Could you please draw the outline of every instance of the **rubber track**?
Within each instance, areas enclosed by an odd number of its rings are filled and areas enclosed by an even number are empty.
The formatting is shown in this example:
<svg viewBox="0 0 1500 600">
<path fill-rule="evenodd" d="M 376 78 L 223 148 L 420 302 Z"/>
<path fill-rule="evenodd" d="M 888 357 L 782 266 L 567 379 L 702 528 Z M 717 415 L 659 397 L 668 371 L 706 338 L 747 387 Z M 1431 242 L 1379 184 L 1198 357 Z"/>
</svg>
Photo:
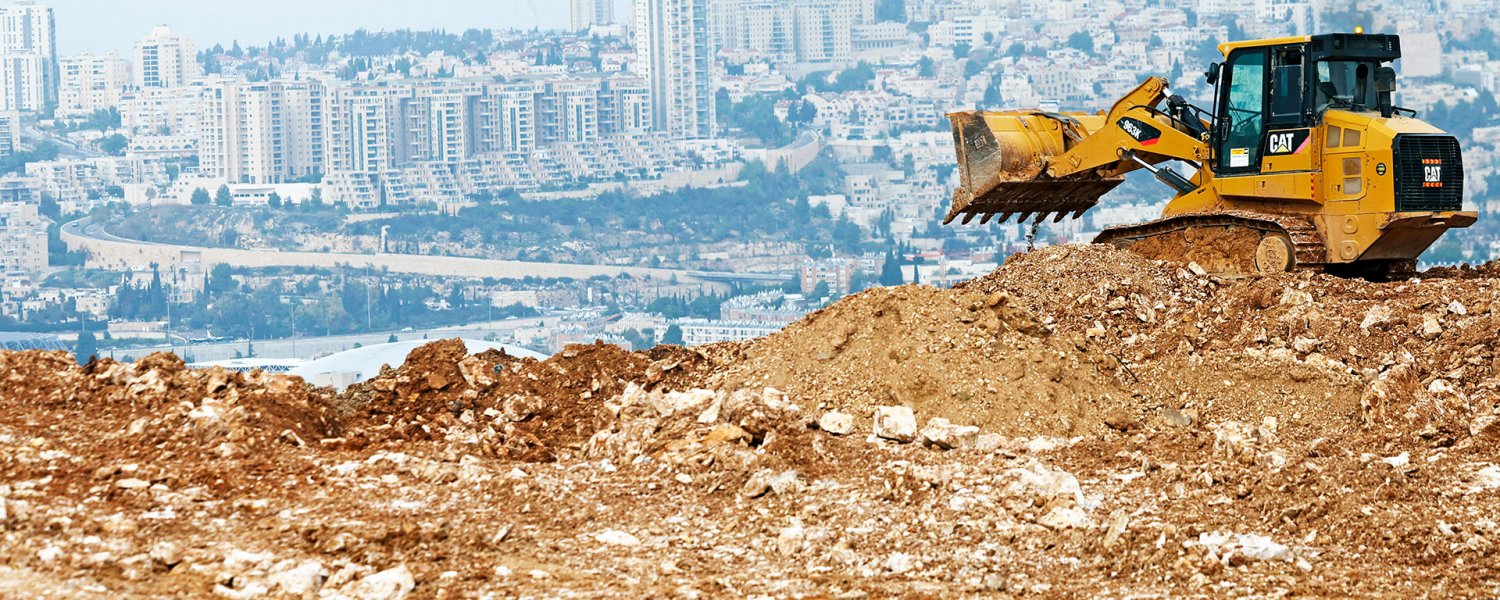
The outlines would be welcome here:
<svg viewBox="0 0 1500 600">
<path fill-rule="evenodd" d="M 1122 243 L 1136 242 L 1147 238 L 1196 227 L 1239 226 L 1274 233 L 1286 234 L 1293 243 L 1297 267 L 1322 265 L 1327 263 L 1327 252 L 1323 237 L 1309 218 L 1289 215 L 1279 215 L 1241 211 L 1218 211 L 1171 216 L 1143 223 L 1108 227 L 1094 239 L 1094 243 L 1107 243 L 1118 246 Z"/>
</svg>

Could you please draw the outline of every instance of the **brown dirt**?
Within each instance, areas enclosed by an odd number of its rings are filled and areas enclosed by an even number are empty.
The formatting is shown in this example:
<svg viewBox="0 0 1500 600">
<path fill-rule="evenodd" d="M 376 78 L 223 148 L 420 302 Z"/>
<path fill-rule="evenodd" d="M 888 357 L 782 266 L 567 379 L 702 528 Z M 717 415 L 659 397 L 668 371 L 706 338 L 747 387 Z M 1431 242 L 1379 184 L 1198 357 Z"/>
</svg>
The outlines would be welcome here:
<svg viewBox="0 0 1500 600">
<path fill-rule="evenodd" d="M 0 597 L 382 596 L 379 583 L 411 581 L 415 597 L 703 596 L 922 597 L 953 596 L 1495 596 L 1500 593 L 1500 421 L 1497 417 L 1500 270 L 1493 265 L 1428 273 L 1407 282 L 1375 284 L 1303 273 L 1226 281 L 1102 246 L 1064 246 L 1015 256 L 996 272 L 949 291 L 916 286 L 865 291 L 757 342 L 633 353 L 602 344 L 575 346 L 545 361 L 465 354 L 455 340 L 419 348 L 407 364 L 340 394 L 279 376 L 189 370 L 171 355 L 153 355 L 131 366 L 102 360 L 79 368 L 65 353 L 0 353 Z M 987 436 L 955 450 L 867 439 L 874 405 L 908 404 L 922 423 L 936 416 L 981 426 Z M 832 436 L 812 423 L 827 410 L 847 410 L 860 419 L 852 435 Z"/>
<path fill-rule="evenodd" d="M 1119 362 L 1103 352 L 1093 351 L 1080 335 L 1057 335 L 1007 292 L 945 291 L 920 285 L 868 290 L 810 316 L 783 331 L 746 345 L 737 360 L 716 384 L 725 387 L 776 387 L 811 408 L 846 411 L 867 418 L 878 405 L 907 405 L 922 415 L 939 416 L 1008 435 L 1069 435 L 1099 431 L 1104 413 L 1130 403 L 1130 394 L 1115 383 Z"/>
<path fill-rule="evenodd" d="M 1196 262 L 1208 272 L 1223 275 L 1247 275 L 1256 273 L 1254 258 L 1257 247 L 1263 234 L 1256 230 L 1240 227 L 1203 227 L 1182 230 L 1154 236 L 1129 244 L 1127 249 L 1149 259 L 1182 262 Z"/>
</svg>

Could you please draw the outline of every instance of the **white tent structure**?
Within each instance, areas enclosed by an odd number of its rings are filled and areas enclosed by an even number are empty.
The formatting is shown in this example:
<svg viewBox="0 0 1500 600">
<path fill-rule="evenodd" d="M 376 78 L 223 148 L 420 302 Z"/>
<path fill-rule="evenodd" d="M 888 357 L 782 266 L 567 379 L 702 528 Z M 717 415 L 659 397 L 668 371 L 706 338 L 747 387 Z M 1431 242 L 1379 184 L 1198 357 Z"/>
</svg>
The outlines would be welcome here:
<svg viewBox="0 0 1500 600">
<path fill-rule="evenodd" d="M 341 389 L 377 376 L 384 365 L 399 367 L 404 364 L 411 351 L 434 340 L 413 340 L 375 345 L 348 350 L 307 362 L 289 371 L 289 374 L 299 376 L 309 383 Z M 480 340 L 462 339 L 468 352 L 472 354 L 494 349 L 503 351 L 512 356 L 542 360 L 548 356 L 525 348 Z"/>
</svg>

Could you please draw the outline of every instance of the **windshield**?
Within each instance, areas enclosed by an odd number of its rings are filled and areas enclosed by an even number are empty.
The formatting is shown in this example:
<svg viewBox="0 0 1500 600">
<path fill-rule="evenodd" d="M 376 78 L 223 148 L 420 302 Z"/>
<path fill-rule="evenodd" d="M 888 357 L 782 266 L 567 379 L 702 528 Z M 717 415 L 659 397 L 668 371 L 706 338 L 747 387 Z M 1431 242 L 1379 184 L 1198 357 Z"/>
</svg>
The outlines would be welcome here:
<svg viewBox="0 0 1500 600">
<path fill-rule="evenodd" d="M 1319 110 L 1329 107 L 1338 107 L 1370 109 L 1376 105 L 1376 96 L 1373 81 L 1376 63 L 1372 61 L 1334 60 L 1317 62 L 1318 83 L 1316 104 Z"/>
</svg>

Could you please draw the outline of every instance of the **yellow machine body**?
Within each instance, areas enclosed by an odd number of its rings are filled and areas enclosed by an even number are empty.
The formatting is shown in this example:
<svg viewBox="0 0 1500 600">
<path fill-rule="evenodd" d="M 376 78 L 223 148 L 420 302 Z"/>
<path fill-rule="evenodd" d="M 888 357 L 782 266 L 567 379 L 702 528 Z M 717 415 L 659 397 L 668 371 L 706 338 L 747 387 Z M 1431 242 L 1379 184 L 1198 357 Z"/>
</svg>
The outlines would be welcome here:
<svg viewBox="0 0 1500 600">
<path fill-rule="evenodd" d="M 1098 241 L 1125 244 L 1189 228 L 1247 227 L 1284 244 L 1292 259 L 1284 266 L 1409 265 L 1447 229 L 1472 225 L 1477 213 L 1462 210 L 1462 161 L 1455 139 L 1390 102 L 1390 95 L 1375 92 L 1381 84 L 1393 89 L 1393 72 L 1379 66 L 1400 56 L 1397 37 L 1334 34 L 1224 44 L 1226 78 L 1212 116 L 1192 112 L 1180 98 L 1167 96 L 1167 81 L 1153 76 L 1102 112 L 968 111 L 950 114 L 961 179 L 947 220 L 1018 216 L 1021 221 L 1079 217 L 1134 170 L 1147 169 L 1177 191 L 1157 222 L 1107 229 Z M 1167 161 L 1182 161 L 1194 170 L 1187 178 L 1163 167 Z"/>
</svg>

